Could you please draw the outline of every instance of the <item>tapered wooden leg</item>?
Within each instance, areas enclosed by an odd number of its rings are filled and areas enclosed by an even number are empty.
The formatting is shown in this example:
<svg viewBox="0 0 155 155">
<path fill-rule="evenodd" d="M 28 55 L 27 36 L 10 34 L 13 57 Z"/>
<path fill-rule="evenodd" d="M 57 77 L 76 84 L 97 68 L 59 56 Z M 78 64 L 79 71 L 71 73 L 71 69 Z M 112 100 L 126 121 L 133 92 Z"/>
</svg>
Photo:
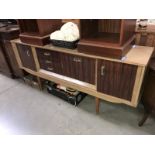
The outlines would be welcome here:
<svg viewBox="0 0 155 155">
<path fill-rule="evenodd" d="M 141 126 L 144 124 L 148 117 L 149 117 L 150 113 L 149 113 L 145 111 L 144 115 L 142 119 L 139 123 L 138 125 Z"/>
<path fill-rule="evenodd" d="M 37 79 L 39 86 L 40 90 L 43 90 L 42 83 L 41 84 L 41 80 L 38 76 Z"/>
<path fill-rule="evenodd" d="M 100 102 L 99 98 L 96 97 L 95 99 L 96 101 L 96 114 L 100 114 L 99 113 Z"/>
</svg>

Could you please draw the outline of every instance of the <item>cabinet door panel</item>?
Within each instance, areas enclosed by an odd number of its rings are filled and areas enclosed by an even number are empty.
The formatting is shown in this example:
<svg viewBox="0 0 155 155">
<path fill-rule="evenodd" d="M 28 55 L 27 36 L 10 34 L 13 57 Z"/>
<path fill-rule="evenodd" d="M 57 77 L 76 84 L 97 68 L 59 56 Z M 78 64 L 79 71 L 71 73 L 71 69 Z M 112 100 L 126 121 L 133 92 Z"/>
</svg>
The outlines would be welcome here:
<svg viewBox="0 0 155 155">
<path fill-rule="evenodd" d="M 67 54 L 61 54 L 61 58 L 63 69 L 63 75 L 76 79 L 82 81 L 93 84 L 95 84 L 95 59 L 89 58 L 78 56 Z"/>
<path fill-rule="evenodd" d="M 21 59 L 22 63 L 23 66 L 32 70 L 35 70 L 36 72 L 36 68 L 32 53 L 31 48 L 31 47 L 26 45 L 16 44 L 17 46 L 18 51 Z"/>
<path fill-rule="evenodd" d="M 9 66 L 6 60 L 6 58 L 1 47 L 1 44 L 0 47 L 0 71 L 8 75 L 12 74 L 11 73 L 10 67 Z"/>
<path fill-rule="evenodd" d="M 137 66 L 133 65 L 116 62 L 109 61 L 103 60 L 98 60 L 98 72 L 97 77 L 98 75 L 97 86 L 97 91 L 113 96 L 120 98 L 126 99 L 127 100 L 131 100 L 132 96 L 133 89 L 135 81 L 137 69 Z"/>
<path fill-rule="evenodd" d="M 16 58 L 14 54 L 12 46 L 10 41 L 6 40 L 4 40 L 3 43 L 5 50 L 6 53 L 9 59 L 10 64 L 13 71 L 13 74 L 17 76 L 22 77 L 24 75 L 23 71 L 19 68 Z"/>
</svg>

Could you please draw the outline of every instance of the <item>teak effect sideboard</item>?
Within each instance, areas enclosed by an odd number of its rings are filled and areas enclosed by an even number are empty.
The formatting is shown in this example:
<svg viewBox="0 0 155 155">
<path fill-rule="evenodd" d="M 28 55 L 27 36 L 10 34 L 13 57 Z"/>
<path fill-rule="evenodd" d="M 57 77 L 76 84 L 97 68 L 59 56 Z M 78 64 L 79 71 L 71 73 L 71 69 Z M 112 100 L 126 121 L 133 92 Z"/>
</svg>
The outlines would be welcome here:
<svg viewBox="0 0 155 155">
<path fill-rule="evenodd" d="M 134 107 L 136 107 L 139 101 L 141 87 L 147 66 L 150 59 L 153 51 L 152 47 L 137 46 L 133 46 L 128 53 L 122 60 L 103 57 L 81 53 L 79 53 L 76 49 L 74 50 L 56 47 L 51 44 L 44 46 L 40 46 L 23 43 L 18 39 L 12 40 L 12 44 L 17 61 L 20 68 L 35 76 L 61 84 L 65 86 L 73 88 L 86 93 L 95 97 L 96 97 L 96 112 L 99 113 L 99 99 L 103 99 L 115 103 L 120 103 L 128 105 Z"/>
</svg>

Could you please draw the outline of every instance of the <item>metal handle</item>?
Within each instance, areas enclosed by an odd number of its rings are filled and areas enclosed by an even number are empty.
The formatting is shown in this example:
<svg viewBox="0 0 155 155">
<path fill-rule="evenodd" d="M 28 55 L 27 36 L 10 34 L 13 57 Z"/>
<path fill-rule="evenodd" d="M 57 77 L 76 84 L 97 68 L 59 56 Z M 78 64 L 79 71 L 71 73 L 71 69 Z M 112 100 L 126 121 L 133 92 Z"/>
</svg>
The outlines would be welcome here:
<svg viewBox="0 0 155 155">
<path fill-rule="evenodd" d="M 45 63 L 52 63 L 52 61 L 48 60 L 46 60 Z"/>
<path fill-rule="evenodd" d="M 53 71 L 53 68 L 49 67 L 47 69 L 51 71 Z"/>
<path fill-rule="evenodd" d="M 50 56 L 50 53 L 45 52 L 44 55 L 46 56 Z"/>
<path fill-rule="evenodd" d="M 29 55 L 30 57 L 30 53 L 29 50 L 26 51 L 28 57 Z"/>
<path fill-rule="evenodd" d="M 105 66 L 101 66 L 101 75 L 104 76 L 105 72 Z"/>
<path fill-rule="evenodd" d="M 81 62 L 82 61 L 81 58 L 77 58 L 75 57 L 74 56 L 73 61 L 77 62 Z"/>
</svg>

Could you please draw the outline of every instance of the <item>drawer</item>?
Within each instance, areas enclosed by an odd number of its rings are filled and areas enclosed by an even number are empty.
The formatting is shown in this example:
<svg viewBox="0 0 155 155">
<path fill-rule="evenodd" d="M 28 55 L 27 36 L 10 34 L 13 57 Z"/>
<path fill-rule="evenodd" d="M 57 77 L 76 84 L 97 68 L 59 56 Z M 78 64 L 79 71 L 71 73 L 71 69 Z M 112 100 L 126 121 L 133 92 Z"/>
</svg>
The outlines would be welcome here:
<svg viewBox="0 0 155 155">
<path fill-rule="evenodd" d="M 31 47 L 26 45 L 18 44 L 16 44 L 19 54 L 20 57 L 22 62 L 23 67 L 30 68 L 28 69 L 35 70 L 36 72 L 36 67 L 32 52 Z"/>
<path fill-rule="evenodd" d="M 39 61 L 40 67 L 41 69 L 44 69 L 47 70 L 47 68 L 53 68 L 53 64 L 51 60 L 44 60 L 42 59 Z M 52 69 L 51 71 L 53 71 Z M 50 70 L 48 69 L 48 70 Z"/>
<path fill-rule="evenodd" d="M 59 74 L 63 73 L 60 71 L 62 71 L 62 67 L 60 59 L 60 53 L 58 52 L 44 49 L 36 48 L 36 52 L 37 52 L 38 59 L 40 66 L 41 69 L 43 69 L 54 72 Z"/>
<path fill-rule="evenodd" d="M 42 67 L 42 69 L 53 72 L 55 72 L 54 69 L 55 68 L 51 65 L 47 65 L 43 64 Z"/>
<path fill-rule="evenodd" d="M 39 62 L 40 61 L 45 60 L 49 60 L 50 61 L 52 57 L 52 52 L 48 50 L 37 48 L 36 49 L 36 50 Z"/>
<path fill-rule="evenodd" d="M 79 80 L 85 82 L 92 84 L 95 84 L 95 59 L 91 58 L 81 57 L 83 56 L 77 56 L 69 54 L 61 54 L 62 59 L 61 57 L 63 68 L 63 75 Z"/>
</svg>

